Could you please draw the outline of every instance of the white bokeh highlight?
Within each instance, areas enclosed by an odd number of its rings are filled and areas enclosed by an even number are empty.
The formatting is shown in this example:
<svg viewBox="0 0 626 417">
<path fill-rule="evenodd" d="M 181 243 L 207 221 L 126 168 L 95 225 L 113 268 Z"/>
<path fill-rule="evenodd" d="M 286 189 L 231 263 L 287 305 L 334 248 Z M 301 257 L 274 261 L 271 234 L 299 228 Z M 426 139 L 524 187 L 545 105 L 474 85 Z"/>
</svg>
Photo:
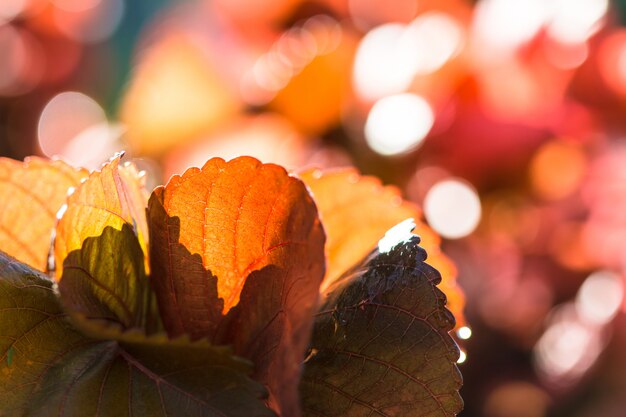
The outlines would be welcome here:
<svg viewBox="0 0 626 417">
<path fill-rule="evenodd" d="M 424 214 L 430 226 L 443 237 L 450 239 L 456 239 L 464 237 L 472 233 L 480 222 L 482 209 L 479 197 L 475 189 L 464 181 L 457 179 L 447 179 L 435 184 L 427 193 L 424 200 Z"/>
<path fill-rule="evenodd" d="M 624 286 L 622 278 L 619 274 L 609 271 L 597 271 L 590 275 L 584 282 L 578 291 L 575 303 L 576 311 L 581 319 L 586 322 L 593 325 L 602 325 L 608 323 L 618 312 L 623 300 Z"/>
<path fill-rule="evenodd" d="M 369 112 L 365 126 L 365 138 L 369 148 L 382 155 L 388 156 L 400 154 L 413 150 L 418 147 L 428 134 L 433 126 L 435 119 L 433 110 L 426 100 L 415 94 L 406 93 L 386 97 L 376 102 Z"/>
</svg>

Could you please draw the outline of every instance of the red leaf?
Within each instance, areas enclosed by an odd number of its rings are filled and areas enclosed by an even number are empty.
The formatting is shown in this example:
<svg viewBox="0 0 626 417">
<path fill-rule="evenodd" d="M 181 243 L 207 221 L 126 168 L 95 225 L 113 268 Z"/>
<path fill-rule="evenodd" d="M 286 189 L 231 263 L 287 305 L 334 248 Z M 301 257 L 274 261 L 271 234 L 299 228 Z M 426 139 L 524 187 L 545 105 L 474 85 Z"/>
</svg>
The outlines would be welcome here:
<svg viewBox="0 0 626 417">
<path fill-rule="evenodd" d="M 218 158 L 209 160 L 202 169 L 191 168 L 181 176 L 174 176 L 167 185 L 156 189 L 150 199 L 148 212 L 151 237 L 152 276 L 165 326 L 171 336 L 189 333 L 193 338 L 210 337 L 215 343 L 232 344 L 236 353 L 252 360 L 256 367 L 254 376 L 269 388 L 271 407 L 284 416 L 299 415 L 297 391 L 300 368 L 309 338 L 313 310 L 316 306 L 319 285 L 324 275 L 324 233 L 317 215 L 317 210 L 304 184 L 277 165 L 263 164 L 251 157 L 241 157 L 227 162 Z"/>
</svg>

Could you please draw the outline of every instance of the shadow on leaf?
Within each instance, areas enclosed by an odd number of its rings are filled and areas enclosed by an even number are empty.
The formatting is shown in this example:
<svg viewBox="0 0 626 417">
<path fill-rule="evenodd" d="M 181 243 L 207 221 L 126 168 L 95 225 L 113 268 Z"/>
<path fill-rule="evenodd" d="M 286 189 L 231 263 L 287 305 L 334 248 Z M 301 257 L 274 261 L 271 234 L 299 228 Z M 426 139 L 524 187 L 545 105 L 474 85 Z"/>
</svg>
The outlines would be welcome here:
<svg viewBox="0 0 626 417">
<path fill-rule="evenodd" d="M 100 327 L 118 327 L 123 331 L 134 329 L 150 335 L 161 330 L 156 303 L 156 299 L 144 270 L 144 256 L 136 235 L 128 224 L 124 224 L 121 230 L 108 226 L 104 228 L 100 236 L 86 238 L 80 249 L 70 252 L 63 262 L 62 275 L 58 284 L 60 298 L 63 306 L 80 328 L 96 338 Z"/>
<path fill-rule="evenodd" d="M 39 273 L 0 252 L 0 307 L 4 312 L 0 317 L 0 406 L 0 415 L 48 416 L 53 415 L 75 416 L 98 415 L 103 417 L 148 416 L 183 416 L 270 417 L 275 415 L 262 403 L 267 393 L 262 386 L 246 377 L 251 370 L 248 363 L 232 356 L 231 349 L 212 346 L 205 342 L 193 343 L 182 339 L 172 340 L 162 337 L 137 336 L 134 340 L 100 340 L 87 337 L 71 327 L 64 314 L 52 289 L 52 282 Z M 90 245 L 107 240 L 118 231 L 105 233 L 101 239 L 95 238 Z"/>
<path fill-rule="evenodd" d="M 220 278 L 204 267 L 201 256 L 191 253 L 180 241 L 180 219 L 167 214 L 163 206 L 160 193 L 157 189 L 149 201 L 148 215 L 150 228 L 152 282 L 165 328 L 171 337 L 187 334 L 194 340 L 206 338 L 216 345 L 232 345 L 235 354 L 251 360 L 255 367 L 253 378 L 263 383 L 271 393 L 267 404 L 282 415 L 293 417 L 300 415 L 297 387 L 301 371 L 301 364 L 308 345 L 319 279 L 309 279 L 310 268 L 306 265 L 301 265 L 290 259 L 304 259 L 301 253 L 307 246 L 284 245 L 275 249 L 273 254 L 291 260 L 287 265 L 265 265 L 247 275 L 239 299 L 239 303 L 223 315 L 224 301 L 218 297 L 217 282 Z"/>
<path fill-rule="evenodd" d="M 157 297 L 159 308 L 165 329 L 172 338 L 186 334 L 194 340 L 207 337 L 212 340 L 217 326 L 222 318 L 223 300 L 218 298 L 217 287 L 217 278 L 209 271 L 204 268 L 201 256 L 197 254 L 191 254 L 183 244 L 179 243 L 180 233 L 180 218 L 170 217 L 153 195 L 150 200 L 148 209 L 150 238 L 151 281 Z"/>
</svg>

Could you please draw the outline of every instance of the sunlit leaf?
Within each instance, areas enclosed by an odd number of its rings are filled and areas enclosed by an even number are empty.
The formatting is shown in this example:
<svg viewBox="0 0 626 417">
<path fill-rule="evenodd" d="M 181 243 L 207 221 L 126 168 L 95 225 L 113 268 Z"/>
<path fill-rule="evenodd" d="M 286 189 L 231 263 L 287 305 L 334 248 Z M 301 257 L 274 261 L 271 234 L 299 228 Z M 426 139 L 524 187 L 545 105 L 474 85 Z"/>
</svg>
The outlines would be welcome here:
<svg viewBox="0 0 626 417">
<path fill-rule="evenodd" d="M 347 270 L 353 266 L 371 251 L 386 231 L 407 218 L 413 218 L 417 225 L 415 233 L 421 237 L 422 245 L 429 255 L 429 264 L 438 270 L 444 278 L 439 288 L 448 296 L 448 306 L 454 314 L 459 325 L 464 325 L 463 310 L 465 302 L 463 293 L 456 283 L 456 267 L 440 250 L 440 238 L 426 225 L 420 222 L 422 215 L 421 211 L 416 205 L 403 201 L 399 190 L 392 186 L 383 186 L 377 178 L 369 176 L 362 176 L 354 169 L 346 169 L 324 172 L 317 170 L 308 171 L 299 175 L 311 190 L 320 213 L 327 236 L 326 252 L 327 256 L 327 273 L 321 288 L 322 294 Z"/>
<path fill-rule="evenodd" d="M 128 224 L 123 224 L 121 231 L 107 225 L 100 236 L 86 238 L 81 248 L 68 253 L 63 265 L 63 276 L 58 286 L 62 304 L 76 319 L 79 326 L 87 331 L 97 331 L 96 323 L 109 325 L 114 324 L 125 330 L 136 328 L 143 329 L 149 334 L 158 330 L 158 314 L 153 293 L 144 269 L 143 254 L 136 236 Z"/>
<path fill-rule="evenodd" d="M 170 341 L 164 337 L 147 338 L 143 337 L 127 338 L 125 342 L 104 341 L 87 338 L 71 328 L 52 290 L 52 282 L 38 272 L 0 252 L 0 385 L 0 416 L 48 416 L 53 415 L 74 416 L 97 415 L 102 417 L 145 416 L 192 416 L 269 417 L 273 415 L 260 400 L 265 393 L 263 388 L 245 376 L 251 369 L 249 364 L 232 357 L 228 349 L 213 347 L 205 343 L 192 344 L 187 341 Z"/>
<path fill-rule="evenodd" d="M 427 253 L 418 246 L 419 238 L 415 236 L 398 244 L 386 253 L 375 251 L 360 264 L 339 280 L 316 316 L 310 354 L 306 361 L 301 390 L 305 416 L 329 416 L 445 417 L 457 415 L 463 404 L 458 392 L 462 382 L 456 363 L 460 352 L 448 333 L 455 325 L 454 317 L 445 307 L 446 297 L 436 286 L 441 280 L 439 273 L 424 262 Z"/>
<path fill-rule="evenodd" d="M 0 157 L 0 248 L 7 253 L 19 260 L 41 271 L 46 271 L 51 236 L 56 220 L 56 214 L 66 200 L 68 189 L 78 186 L 81 179 L 87 176 L 87 171 L 75 169 L 60 161 L 48 161 L 34 156 L 21 162 Z"/>
<path fill-rule="evenodd" d="M 116 156 L 99 171 L 91 173 L 88 179 L 80 185 L 67 201 L 67 208 L 56 229 L 55 256 L 57 279 L 62 279 L 62 272 L 63 262 L 70 252 L 81 248 L 85 238 L 100 236 L 105 228 L 109 226 L 120 231 L 125 223 L 135 230 L 143 251 L 146 255 L 145 262 L 147 267 L 147 241 L 148 235 L 145 211 L 147 203 L 147 194 L 144 189 L 144 180 L 132 164 L 120 164 L 120 156 Z"/>
<path fill-rule="evenodd" d="M 148 211 L 151 244 L 150 253 L 152 275 L 150 279 L 155 290 L 164 327 L 170 335 L 174 337 L 187 334 L 194 340 L 212 336 L 222 318 L 223 300 L 218 298 L 217 289 L 217 278 L 203 266 L 203 259 L 199 253 L 192 254 L 180 241 L 181 233 L 181 218 L 169 216 L 163 204 L 164 188 L 156 188 L 149 200 Z"/>
<path fill-rule="evenodd" d="M 209 337 L 219 344 L 231 344 L 238 355 L 251 359 L 256 367 L 254 377 L 270 388 L 270 406 L 287 416 L 298 416 L 297 383 L 302 359 L 308 343 L 312 313 L 317 301 L 318 288 L 324 273 L 324 236 L 315 206 L 302 182 L 290 176 L 279 166 L 261 163 L 254 158 L 243 157 L 227 162 L 218 158 L 209 160 L 202 169 L 190 169 L 181 176 L 174 176 L 166 187 L 156 189 L 149 201 L 149 217 L 151 236 L 152 277 L 165 327 L 171 335 L 191 334 L 193 338 Z"/>
</svg>

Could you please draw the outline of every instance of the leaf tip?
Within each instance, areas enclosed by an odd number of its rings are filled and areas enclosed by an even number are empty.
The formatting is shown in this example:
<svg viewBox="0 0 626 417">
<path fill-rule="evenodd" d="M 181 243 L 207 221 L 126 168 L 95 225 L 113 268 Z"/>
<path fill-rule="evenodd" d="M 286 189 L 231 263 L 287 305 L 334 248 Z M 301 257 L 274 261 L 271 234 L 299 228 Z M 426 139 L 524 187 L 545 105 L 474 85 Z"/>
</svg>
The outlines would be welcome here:
<svg viewBox="0 0 626 417">
<path fill-rule="evenodd" d="M 412 232 L 416 228 L 416 224 L 413 218 L 408 218 L 388 230 L 385 234 L 383 238 L 378 241 L 378 249 L 380 253 L 386 253 L 399 244 L 409 241 L 415 236 Z M 417 237 L 417 243 L 419 243 L 419 237 Z"/>
<path fill-rule="evenodd" d="M 120 159 L 121 159 L 125 156 L 126 152 L 125 150 L 121 150 L 121 151 L 116 152 L 111 159 L 111 161 L 117 158 Z"/>
</svg>

